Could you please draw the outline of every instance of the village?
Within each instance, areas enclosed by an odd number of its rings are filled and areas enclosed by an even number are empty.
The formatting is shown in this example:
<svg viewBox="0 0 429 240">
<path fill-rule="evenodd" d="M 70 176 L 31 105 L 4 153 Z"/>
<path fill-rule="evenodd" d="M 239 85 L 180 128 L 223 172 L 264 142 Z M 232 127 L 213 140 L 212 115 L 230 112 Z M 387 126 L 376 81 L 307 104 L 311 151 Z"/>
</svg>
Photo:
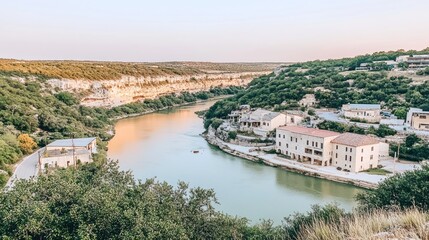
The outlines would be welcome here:
<svg viewBox="0 0 429 240">
<path fill-rule="evenodd" d="M 259 108 L 254 110 L 248 105 L 241 105 L 238 110 L 232 111 L 227 119 L 216 129 L 210 128 L 205 138 L 211 143 L 218 146 L 226 152 L 250 160 L 314 176 L 352 184 L 367 188 L 375 188 L 380 181 L 393 174 L 415 169 L 420 167 L 420 163 L 401 160 L 397 152 L 392 153 L 388 143 L 402 141 L 407 134 L 415 134 L 427 139 L 429 135 L 429 112 L 414 108 L 409 109 L 406 120 L 397 119 L 390 111 L 383 110 L 381 104 L 344 104 L 340 110 L 332 109 L 316 109 L 318 102 L 313 94 L 307 94 L 299 103 L 302 109 L 310 109 L 309 111 L 293 110 L 277 112 Z M 324 121 L 334 121 L 350 125 L 358 125 L 363 128 L 376 127 L 383 123 L 390 128 L 399 130 L 395 136 L 378 137 L 374 135 L 331 131 L 317 128 L 317 124 Z"/>
</svg>

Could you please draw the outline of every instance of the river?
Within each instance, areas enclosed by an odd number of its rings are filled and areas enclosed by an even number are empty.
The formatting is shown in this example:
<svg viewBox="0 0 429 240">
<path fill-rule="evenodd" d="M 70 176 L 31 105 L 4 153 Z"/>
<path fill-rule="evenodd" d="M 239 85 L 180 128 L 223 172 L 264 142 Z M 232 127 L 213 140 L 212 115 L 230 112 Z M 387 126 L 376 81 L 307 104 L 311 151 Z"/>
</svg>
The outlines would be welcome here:
<svg viewBox="0 0 429 240">
<path fill-rule="evenodd" d="M 204 131 L 203 121 L 193 112 L 209 108 L 216 101 L 208 101 L 131 118 L 123 119 L 117 122 L 115 127 L 116 135 L 109 143 L 108 157 L 119 160 L 120 167 L 124 170 L 131 170 L 136 178 L 143 180 L 156 177 L 158 181 L 165 181 L 175 186 L 179 180 L 189 183 L 191 187 L 213 188 L 220 203 L 216 209 L 232 215 L 236 215 L 249 218 L 253 223 L 257 223 L 261 219 L 271 219 L 276 223 L 280 223 L 283 218 L 295 212 L 304 212 L 310 210 L 311 205 L 335 202 L 347 210 L 351 210 L 355 205 L 354 197 L 361 189 L 353 186 L 306 176 L 252 162 L 229 155 L 208 144 L 200 135 Z M 196 149 L 200 153 L 192 153 Z"/>
</svg>

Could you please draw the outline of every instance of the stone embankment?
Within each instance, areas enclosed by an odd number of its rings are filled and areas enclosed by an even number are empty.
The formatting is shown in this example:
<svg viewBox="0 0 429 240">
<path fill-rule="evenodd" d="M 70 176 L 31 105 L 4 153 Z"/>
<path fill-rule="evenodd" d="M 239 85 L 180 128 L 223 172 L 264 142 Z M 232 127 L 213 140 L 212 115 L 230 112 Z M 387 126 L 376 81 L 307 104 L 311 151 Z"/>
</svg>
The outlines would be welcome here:
<svg viewBox="0 0 429 240">
<path fill-rule="evenodd" d="M 377 187 L 379 181 L 367 181 L 340 176 L 335 174 L 331 174 L 324 172 L 318 171 L 317 169 L 309 167 L 303 167 L 304 164 L 296 163 L 290 160 L 282 160 L 274 154 L 268 154 L 260 155 L 253 152 L 246 153 L 247 148 L 239 149 L 241 147 L 237 147 L 236 149 L 231 148 L 227 143 L 216 137 L 215 132 L 211 127 L 208 132 L 202 135 L 207 141 L 207 142 L 213 145 L 219 147 L 223 151 L 234 156 L 235 156 L 255 162 L 262 163 L 270 166 L 275 167 L 309 176 L 325 179 L 337 182 L 349 184 L 368 189 L 373 189 Z"/>
<path fill-rule="evenodd" d="M 81 100 L 81 104 L 86 106 L 103 107 L 111 107 L 147 99 L 154 99 L 166 95 L 174 93 L 206 91 L 213 87 L 245 86 L 253 79 L 269 72 L 243 72 L 239 73 L 209 73 L 190 75 L 173 75 L 140 77 L 124 76 L 120 79 L 116 80 L 84 80 L 62 79 L 51 79 L 47 81 L 52 87 L 61 89 L 63 91 L 80 92 L 85 93 L 86 97 Z"/>
</svg>

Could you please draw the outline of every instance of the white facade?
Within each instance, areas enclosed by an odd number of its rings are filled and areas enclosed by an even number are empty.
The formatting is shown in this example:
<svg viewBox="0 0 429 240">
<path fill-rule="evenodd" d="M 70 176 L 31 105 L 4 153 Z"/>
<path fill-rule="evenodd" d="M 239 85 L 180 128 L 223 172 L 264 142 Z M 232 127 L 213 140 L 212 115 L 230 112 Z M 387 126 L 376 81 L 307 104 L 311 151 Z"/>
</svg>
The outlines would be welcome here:
<svg viewBox="0 0 429 240">
<path fill-rule="evenodd" d="M 341 133 L 297 126 L 285 126 L 277 129 L 276 134 L 276 151 L 280 153 L 288 156 L 292 159 L 302 162 L 324 166 L 328 166 L 332 165 L 341 170 L 356 172 L 378 167 L 380 151 L 380 141 L 368 136 L 350 133 Z M 388 154 L 388 144 L 383 143 L 383 150 L 382 154 Z M 387 153 L 383 152 L 387 149 Z"/>
<path fill-rule="evenodd" d="M 71 166 L 76 166 L 77 164 L 84 163 L 92 162 L 92 154 L 97 152 L 96 138 L 77 138 L 75 139 L 67 139 L 57 140 L 52 143 L 47 145 L 44 152 L 39 158 L 39 167 L 42 171 L 47 168 L 54 168 L 58 167 L 63 168 Z"/>
<path fill-rule="evenodd" d="M 429 130 L 429 111 L 423 111 L 422 109 L 416 108 L 410 108 L 410 109 L 407 114 L 406 123 L 412 128 L 419 130 Z"/>
<path fill-rule="evenodd" d="M 332 146 L 329 142 L 339 135 L 341 133 L 298 126 L 285 126 L 277 129 L 276 134 L 276 151 L 288 156 L 292 159 L 304 162 L 308 162 L 311 164 L 315 164 L 325 166 L 331 165 L 332 157 Z"/>
<path fill-rule="evenodd" d="M 381 113 L 381 108 L 379 104 L 344 104 L 342 107 L 342 111 L 343 113 L 345 118 L 352 119 L 357 119 L 372 123 L 380 122 L 381 118 L 380 111 Z"/>
<path fill-rule="evenodd" d="M 254 133 L 265 137 L 267 133 L 275 129 L 280 126 L 286 125 L 286 115 L 281 113 L 268 111 L 269 110 L 258 109 L 254 111 L 247 114 L 243 114 L 239 121 L 240 121 L 240 130 L 243 131 L 254 132 Z"/>
<path fill-rule="evenodd" d="M 43 170 L 49 168 L 65 168 L 78 165 L 76 164 L 82 164 L 92 162 L 92 158 L 91 153 L 87 150 L 82 149 L 74 151 L 76 152 L 73 154 L 72 150 L 67 151 L 62 153 L 60 152 L 56 152 L 56 150 L 52 151 L 45 152 L 45 155 L 41 156 L 40 161 L 40 169 Z"/>
</svg>

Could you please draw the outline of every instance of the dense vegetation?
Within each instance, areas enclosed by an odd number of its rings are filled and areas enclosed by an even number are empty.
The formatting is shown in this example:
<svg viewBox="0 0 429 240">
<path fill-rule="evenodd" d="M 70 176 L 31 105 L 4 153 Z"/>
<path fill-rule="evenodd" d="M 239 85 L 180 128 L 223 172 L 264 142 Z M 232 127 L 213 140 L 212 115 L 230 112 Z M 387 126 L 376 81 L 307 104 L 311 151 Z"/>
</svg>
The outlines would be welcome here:
<svg viewBox="0 0 429 240">
<path fill-rule="evenodd" d="M 392 176 L 380 184 L 376 190 L 356 195 L 361 208 L 368 210 L 384 208 L 398 207 L 402 209 L 411 208 L 415 207 L 424 211 L 429 211 L 429 165 L 424 165 L 421 169 L 410 171 Z"/>
<path fill-rule="evenodd" d="M 400 159 L 404 159 L 412 161 L 418 161 L 427 160 L 429 157 L 429 142 L 419 137 L 414 134 L 409 134 L 406 138 L 403 144 L 399 144 L 399 153 Z M 392 143 L 391 145 L 390 143 L 390 148 L 391 152 L 397 152 L 398 150 L 398 144 L 396 143 Z"/>
<path fill-rule="evenodd" d="M 316 61 L 292 64 L 276 74 L 272 73 L 253 80 L 246 91 L 219 102 L 212 107 L 206 114 L 206 119 L 217 118 L 225 118 L 230 111 L 235 109 L 242 104 L 249 104 L 253 107 L 275 108 L 277 110 L 289 109 L 298 107 L 297 103 L 306 93 L 315 93 L 320 107 L 339 108 L 344 104 L 351 103 L 382 103 L 384 108 L 392 110 L 398 117 L 405 118 L 408 107 L 419 107 L 429 111 L 429 97 L 429 81 L 419 85 L 411 84 L 412 80 L 403 76 L 397 77 L 388 77 L 387 72 L 383 71 L 366 72 L 362 71 L 351 71 L 361 63 L 382 60 L 394 60 L 397 56 L 406 54 L 429 53 L 429 48 L 419 52 L 414 51 L 382 52 L 368 55 L 336 60 Z"/>
<path fill-rule="evenodd" d="M 429 216 L 424 212 L 428 210 L 429 167 L 393 177 L 382 183 L 379 189 L 361 194 L 358 198 L 361 205 L 361 212 L 348 213 L 334 205 L 315 206 L 307 213 L 297 213 L 285 218 L 283 225 L 273 226 L 272 222 L 266 220 L 256 225 L 250 225 L 248 219 L 229 216 L 219 212 L 215 208 L 218 202 L 213 191 L 199 188 L 190 189 L 186 183 L 180 183 L 175 187 L 150 179 L 144 182 L 136 181 L 129 172 L 119 171 L 116 162 L 96 161 L 98 162 L 67 169 L 61 169 L 39 177 L 36 181 L 20 180 L 13 189 L 0 193 L 0 236 L 5 239 L 344 239 L 350 237 L 357 239 L 370 239 L 373 234 L 403 228 L 420 239 L 428 239 L 428 233 L 424 228 Z M 403 208 L 404 212 L 379 210 L 384 208 L 392 209 Z"/>
<path fill-rule="evenodd" d="M 19 134 L 29 134 L 40 147 L 56 139 L 75 137 L 96 136 L 105 141 L 111 137 L 110 131 L 112 130 L 113 119 L 132 114 L 137 114 L 160 109 L 171 106 L 203 100 L 216 96 L 236 93 L 242 89 L 238 87 L 232 87 L 224 89 L 218 88 L 213 88 L 208 91 L 193 93 L 184 92 L 180 94 L 167 95 L 157 99 L 127 104 L 110 109 L 79 106 L 79 101 L 74 94 L 66 92 L 56 92 L 48 88 L 43 78 L 31 76 L 25 76 L 26 80 L 22 83 L 12 74 L 0 75 L 0 170 L 5 170 L 7 174 L 11 175 L 11 165 L 20 159 L 23 155 L 31 152 L 18 141 Z M 0 171 L 0 186 L 4 185 L 5 179 L 4 172 Z"/>
<path fill-rule="evenodd" d="M 426 68 L 417 72 L 417 75 L 429 75 L 429 67 Z"/>
<path fill-rule="evenodd" d="M 371 134 L 375 135 L 379 137 L 383 137 L 393 135 L 397 134 L 396 130 L 390 128 L 386 125 L 382 124 L 377 128 L 371 127 L 367 129 L 353 125 L 349 125 L 347 124 L 330 121 L 323 121 L 317 125 L 318 128 L 333 131 L 344 133 L 342 132 L 348 132 L 360 134 Z"/>
<path fill-rule="evenodd" d="M 90 80 L 101 80 L 120 79 L 123 75 L 141 77 L 164 75 L 190 75 L 207 72 L 252 72 L 271 71 L 279 64 L 269 63 L 215 63 L 193 62 L 180 62 L 158 63 L 154 64 L 148 63 L 105 62 L 75 61 L 30 61 L 7 59 L 0 59 L 0 73 L 7 74 L 12 73 L 16 75 L 23 74 L 29 74 L 43 76 L 47 78 L 87 79 Z"/>
</svg>

